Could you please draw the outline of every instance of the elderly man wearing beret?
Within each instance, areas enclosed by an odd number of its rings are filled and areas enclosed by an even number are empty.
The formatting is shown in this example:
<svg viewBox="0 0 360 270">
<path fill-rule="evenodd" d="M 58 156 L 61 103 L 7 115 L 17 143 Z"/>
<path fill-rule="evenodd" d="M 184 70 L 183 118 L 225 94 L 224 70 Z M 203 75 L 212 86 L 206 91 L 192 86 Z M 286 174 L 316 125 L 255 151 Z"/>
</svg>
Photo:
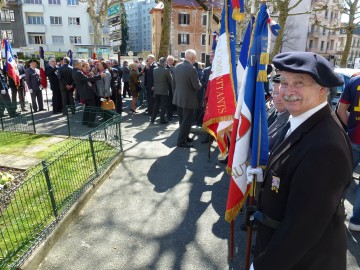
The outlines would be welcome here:
<svg viewBox="0 0 360 270">
<path fill-rule="evenodd" d="M 280 70 L 281 77 L 280 94 L 285 105 L 290 114 L 289 121 L 270 155 L 259 196 L 258 211 L 253 215 L 259 226 L 258 229 L 254 259 L 252 267 L 256 270 L 318 270 L 322 269 L 331 270 L 345 270 L 347 245 L 344 222 L 345 218 L 343 199 L 344 193 L 350 181 L 352 173 L 352 160 L 351 145 L 346 134 L 327 103 L 327 97 L 330 87 L 343 85 L 343 80 L 338 77 L 330 63 L 320 55 L 308 52 L 291 52 L 278 54 L 273 60 L 275 67 Z"/>
</svg>

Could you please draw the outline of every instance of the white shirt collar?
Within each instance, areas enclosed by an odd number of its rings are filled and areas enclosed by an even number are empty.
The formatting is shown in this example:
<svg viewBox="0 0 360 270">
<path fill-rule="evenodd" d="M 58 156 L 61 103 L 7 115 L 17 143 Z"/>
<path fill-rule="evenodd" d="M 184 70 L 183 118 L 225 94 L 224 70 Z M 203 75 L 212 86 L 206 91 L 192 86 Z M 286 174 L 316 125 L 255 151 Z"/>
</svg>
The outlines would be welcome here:
<svg viewBox="0 0 360 270">
<path fill-rule="evenodd" d="M 327 105 L 327 101 L 324 101 L 324 102 L 317 106 L 305 112 L 304 113 L 294 117 L 290 115 L 289 119 L 290 123 L 290 126 L 287 136 L 289 135 L 298 127 L 310 117 L 318 111 Z"/>
</svg>

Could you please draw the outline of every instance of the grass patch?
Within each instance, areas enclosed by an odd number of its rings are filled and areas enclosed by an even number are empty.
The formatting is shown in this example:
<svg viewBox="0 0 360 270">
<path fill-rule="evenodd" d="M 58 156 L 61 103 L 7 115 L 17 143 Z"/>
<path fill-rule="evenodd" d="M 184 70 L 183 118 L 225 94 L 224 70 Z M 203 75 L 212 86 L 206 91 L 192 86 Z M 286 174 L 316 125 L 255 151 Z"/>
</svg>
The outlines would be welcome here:
<svg viewBox="0 0 360 270">
<path fill-rule="evenodd" d="M 63 139 L 59 138 L 55 141 L 56 137 L 49 135 L 29 134 L 13 133 L 11 134 L 7 133 L 5 137 L 0 135 L 0 154 L 14 155 L 18 156 L 31 157 L 41 159 L 43 159 L 52 154 L 63 148 L 69 141 L 73 140 L 72 138 L 61 140 Z"/>
<path fill-rule="evenodd" d="M 89 141 L 80 139 L 72 138 L 46 148 L 41 154 L 37 153 L 38 156 L 49 156 L 45 161 L 45 167 L 41 163 L 27 171 L 21 184 L 12 190 L 3 190 L 0 195 L 0 269 L 7 269 L 9 264 L 17 259 L 18 256 L 23 254 L 37 239 L 40 233 L 50 224 L 55 221 L 54 209 L 49 191 L 49 185 L 50 183 L 57 212 L 59 214 L 71 204 L 73 200 L 77 199 L 92 178 L 96 176 L 93 156 Z M 93 141 L 93 150 L 97 169 L 101 170 L 107 167 L 109 163 L 120 150 L 111 146 L 105 141 Z M 7 141 L 7 147 L 19 149 L 25 147 L 38 144 L 42 141 L 50 139 L 50 136 L 38 135 L 31 135 L 23 134 L 20 140 L 10 138 L 0 142 L 0 153 L 6 152 L 4 145 Z M 14 154 L 13 150 L 10 154 Z"/>
</svg>

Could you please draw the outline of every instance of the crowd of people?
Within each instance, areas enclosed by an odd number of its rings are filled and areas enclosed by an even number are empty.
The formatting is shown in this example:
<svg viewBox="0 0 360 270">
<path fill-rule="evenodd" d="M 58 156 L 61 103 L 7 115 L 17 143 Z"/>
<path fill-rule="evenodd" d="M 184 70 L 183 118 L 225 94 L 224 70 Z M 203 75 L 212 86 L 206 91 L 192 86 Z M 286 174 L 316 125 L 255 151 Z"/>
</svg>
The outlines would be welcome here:
<svg viewBox="0 0 360 270">
<path fill-rule="evenodd" d="M 270 79 L 265 96 L 271 95 L 268 112 L 269 158 L 261 186 L 254 218 L 258 227 L 254 260 L 252 268 L 256 270 L 269 269 L 346 269 L 346 246 L 344 195 L 351 180 L 353 171 L 360 162 L 360 90 L 360 76 L 355 76 L 346 87 L 341 97 L 337 113 L 332 112 L 327 99 L 333 88 L 345 84 L 327 60 L 321 56 L 310 52 L 292 52 L 277 54 L 273 60 L 273 69 L 269 74 Z M 130 112 L 135 115 L 138 107 L 146 101 L 147 108 L 145 114 L 149 116 L 150 124 L 154 124 L 159 114 L 159 124 L 166 124 L 177 115 L 179 123 L 177 146 L 183 148 L 192 147 L 193 139 L 189 137 L 191 127 L 194 123 L 201 126 L 207 95 L 207 88 L 211 67 L 204 68 L 196 62 L 196 52 L 190 49 L 185 52 L 185 59 L 177 60 L 172 56 L 162 57 L 156 62 L 154 55 L 149 55 L 144 63 L 141 57 L 130 63 L 124 61 L 121 68 L 117 60 L 88 60 L 74 59 L 71 67 L 69 58 L 64 57 L 59 64 L 52 57 L 46 67 L 46 71 L 53 94 L 53 113 L 66 113 L 67 105 L 75 105 L 75 98 L 85 105 L 83 123 L 93 127 L 94 119 L 87 107 L 101 107 L 102 101 L 112 99 L 115 104 L 115 111 L 122 113 L 122 99 L 128 96 L 132 98 Z M 31 95 L 34 112 L 44 110 L 37 61 L 31 59 L 29 68 L 25 69 L 20 62 L 18 66 L 21 83 L 17 89 L 9 78 L 8 83 L 12 93 L 12 101 L 15 102 L 18 93 L 22 111 L 27 110 L 24 106 L 24 90 L 26 86 Z M 349 230 L 360 231 L 360 188 L 359 188 L 349 226 Z M 11 100 L 2 73 L 1 93 L 2 100 Z M 8 108 L 9 115 L 16 116 L 15 112 Z M 105 119 L 112 116 L 104 113 Z M 210 63 L 213 57 L 211 53 Z"/>
</svg>

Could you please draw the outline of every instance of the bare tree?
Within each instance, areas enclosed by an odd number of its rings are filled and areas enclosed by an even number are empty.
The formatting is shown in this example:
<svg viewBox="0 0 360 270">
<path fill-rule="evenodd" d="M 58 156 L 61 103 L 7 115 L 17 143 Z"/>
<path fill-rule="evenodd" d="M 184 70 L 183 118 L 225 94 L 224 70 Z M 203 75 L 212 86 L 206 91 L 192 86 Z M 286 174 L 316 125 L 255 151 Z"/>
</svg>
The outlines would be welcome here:
<svg viewBox="0 0 360 270">
<path fill-rule="evenodd" d="M 107 16 L 108 0 L 80 0 L 80 2 L 85 3 L 87 3 L 88 6 L 87 11 L 88 13 L 94 29 L 94 45 L 101 45 L 102 43 L 102 29 L 104 25 L 104 22 Z"/>
<path fill-rule="evenodd" d="M 163 0 L 164 8 L 163 8 L 162 29 L 161 35 L 160 46 L 158 54 L 158 58 L 167 56 L 169 52 L 170 42 L 170 34 L 171 16 L 172 4 L 172 0 Z"/>
<path fill-rule="evenodd" d="M 299 39 L 299 36 L 295 35 L 295 34 L 299 27 L 294 20 L 295 19 L 290 17 L 286 22 L 283 35 L 283 44 L 282 48 L 287 48 L 291 50 L 296 50 L 296 44 Z"/>
<path fill-rule="evenodd" d="M 314 12 L 315 19 L 314 24 L 318 25 L 328 30 L 334 31 L 341 30 L 345 30 L 346 34 L 346 41 L 343 53 L 342 54 L 340 64 L 341 67 L 346 67 L 351 47 L 353 36 L 355 29 L 360 28 L 359 16 L 360 12 L 359 0 L 334 0 L 334 2 L 326 1 L 319 3 L 323 10 L 328 10 L 330 5 L 334 6 L 343 14 L 348 15 L 349 19 L 348 23 L 341 26 L 324 25 L 318 17 L 320 12 Z"/>
</svg>

